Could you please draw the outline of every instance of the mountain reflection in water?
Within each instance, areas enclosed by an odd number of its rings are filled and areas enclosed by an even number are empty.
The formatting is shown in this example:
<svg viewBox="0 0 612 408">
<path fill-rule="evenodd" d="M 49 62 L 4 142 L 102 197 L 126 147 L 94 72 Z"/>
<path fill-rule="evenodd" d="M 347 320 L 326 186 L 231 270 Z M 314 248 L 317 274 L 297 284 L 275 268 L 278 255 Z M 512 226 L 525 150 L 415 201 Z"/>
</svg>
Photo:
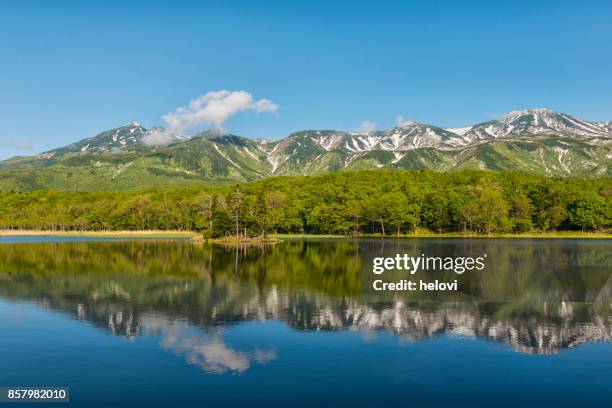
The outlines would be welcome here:
<svg viewBox="0 0 612 408">
<path fill-rule="evenodd" d="M 28 301 L 66 313 L 122 336 L 157 335 L 161 346 L 184 356 L 187 361 L 210 373 L 243 372 L 255 364 L 265 364 L 277 358 L 276 349 L 264 347 L 237 349 L 223 342 L 223 328 L 240 322 L 278 320 L 296 330 L 319 331 L 355 330 L 364 332 L 387 331 L 409 341 L 419 341 L 440 336 L 465 336 L 502 343 L 519 352 L 550 354 L 585 343 L 612 340 L 612 328 L 610 267 L 608 259 L 610 241 L 519 240 L 421 240 L 292 241 L 265 247 L 227 247 L 176 242 L 74 242 L 0 245 L 0 299 Z M 371 257 L 386 254 L 424 252 L 446 254 L 486 253 L 496 263 L 481 273 L 461 275 L 463 292 L 449 298 L 442 298 L 437 294 L 371 294 L 364 288 L 371 276 Z"/>
</svg>

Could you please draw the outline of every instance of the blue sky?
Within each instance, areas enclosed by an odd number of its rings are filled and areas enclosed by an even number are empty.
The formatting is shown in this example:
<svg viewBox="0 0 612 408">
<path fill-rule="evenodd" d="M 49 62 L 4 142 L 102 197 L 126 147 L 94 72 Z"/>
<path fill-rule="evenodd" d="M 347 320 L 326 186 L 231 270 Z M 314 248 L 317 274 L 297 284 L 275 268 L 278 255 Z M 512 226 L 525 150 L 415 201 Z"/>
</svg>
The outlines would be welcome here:
<svg viewBox="0 0 612 408">
<path fill-rule="evenodd" d="M 66 144 L 136 119 L 146 126 L 164 123 L 161 116 L 212 90 L 248 91 L 255 100 L 268 99 L 278 106 L 276 114 L 246 110 L 229 117 L 222 127 L 239 135 L 277 139 L 300 129 L 356 129 L 365 120 L 390 128 L 399 117 L 453 128 L 491 119 L 509 111 L 529 107 L 548 107 L 591 120 L 612 120 L 612 2 L 516 1 L 447 1 L 396 2 L 262 1 L 190 2 L 186 1 L 82 2 L 33 2 L 8 0 L 0 8 L 0 157 L 32 154 Z"/>
</svg>

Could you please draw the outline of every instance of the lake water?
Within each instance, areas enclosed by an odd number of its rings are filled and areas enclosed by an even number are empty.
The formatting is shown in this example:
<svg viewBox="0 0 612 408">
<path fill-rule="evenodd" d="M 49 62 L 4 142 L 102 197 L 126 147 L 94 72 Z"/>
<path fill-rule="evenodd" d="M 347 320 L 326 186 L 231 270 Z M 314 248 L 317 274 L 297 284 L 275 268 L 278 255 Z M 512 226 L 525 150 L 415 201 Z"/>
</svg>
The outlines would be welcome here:
<svg viewBox="0 0 612 408">
<path fill-rule="evenodd" d="M 88 407 L 181 406 L 207 407 L 254 406 L 382 406 L 561 407 L 612 406 L 612 268 L 610 240 L 407 239 L 403 240 L 295 240 L 264 247 L 227 247 L 176 241 L 78 241 L 52 238 L 4 237 L 0 242 L 0 386 L 69 386 L 71 405 Z M 458 274 L 451 272 L 418 272 L 419 278 L 459 281 L 459 290 L 452 293 L 428 292 L 381 293 L 373 290 L 372 258 L 406 253 L 448 256 L 487 255 L 486 269 Z M 382 275 L 391 280 L 401 276 L 397 272 Z"/>
</svg>

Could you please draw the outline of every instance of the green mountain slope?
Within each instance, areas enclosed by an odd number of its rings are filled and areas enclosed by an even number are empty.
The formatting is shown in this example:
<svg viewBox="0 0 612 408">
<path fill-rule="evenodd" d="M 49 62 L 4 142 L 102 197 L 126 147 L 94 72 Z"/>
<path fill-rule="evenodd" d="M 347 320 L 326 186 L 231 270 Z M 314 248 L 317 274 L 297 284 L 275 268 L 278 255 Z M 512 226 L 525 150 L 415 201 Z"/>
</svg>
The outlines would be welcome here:
<svg viewBox="0 0 612 408">
<path fill-rule="evenodd" d="M 514 169 L 551 176 L 572 177 L 612 176 L 612 134 L 609 123 L 593 123 L 544 109 L 537 110 L 513 112 L 498 120 L 460 129 L 445 129 L 430 125 L 407 121 L 403 126 L 364 134 L 331 130 L 316 130 L 296 132 L 282 140 L 273 142 L 245 138 L 213 131 L 205 132 L 190 139 L 179 137 L 167 146 L 148 146 L 142 141 L 151 132 L 135 122 L 79 141 L 68 146 L 29 157 L 16 157 L 0 162 L 0 191 L 26 191 L 38 189 L 79 190 L 120 190 L 157 187 L 170 187 L 250 181 L 273 175 L 311 175 L 334 171 L 373 169 L 386 167 L 415 169 L 428 168 L 443 171 L 459 169 L 478 169 L 498 171 Z"/>
</svg>

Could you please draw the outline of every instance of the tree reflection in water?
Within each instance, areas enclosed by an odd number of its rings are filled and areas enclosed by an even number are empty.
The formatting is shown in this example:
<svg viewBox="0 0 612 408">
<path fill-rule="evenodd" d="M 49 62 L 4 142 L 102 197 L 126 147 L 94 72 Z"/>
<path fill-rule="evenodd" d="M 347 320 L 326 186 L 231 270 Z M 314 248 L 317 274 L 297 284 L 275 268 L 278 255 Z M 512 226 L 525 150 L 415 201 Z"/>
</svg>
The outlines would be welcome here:
<svg viewBox="0 0 612 408">
<path fill-rule="evenodd" d="M 226 247 L 214 245 L 196 245 L 184 242 L 112 242 L 17 244 L 0 245 L 0 298 L 32 301 L 67 313 L 123 336 L 160 335 L 162 346 L 185 356 L 188 362 L 214 373 L 232 372 L 241 373 L 254 364 L 264 364 L 276 358 L 276 350 L 264 347 L 239 351 L 223 343 L 223 327 L 248 321 L 278 320 L 297 330 L 358 330 L 368 333 L 383 330 L 414 342 L 442 335 L 467 336 L 503 343 L 520 352 L 550 354 L 585 343 L 612 339 L 612 330 L 610 266 L 607 259 L 608 242 L 586 241 L 540 240 L 536 243 L 516 240 L 407 240 L 291 241 L 264 247 Z M 423 252 L 453 256 L 469 253 L 485 253 L 496 262 L 482 272 L 461 274 L 461 292 L 445 299 L 438 294 L 376 294 L 366 288 L 371 277 L 371 259 L 382 254 Z"/>
</svg>

